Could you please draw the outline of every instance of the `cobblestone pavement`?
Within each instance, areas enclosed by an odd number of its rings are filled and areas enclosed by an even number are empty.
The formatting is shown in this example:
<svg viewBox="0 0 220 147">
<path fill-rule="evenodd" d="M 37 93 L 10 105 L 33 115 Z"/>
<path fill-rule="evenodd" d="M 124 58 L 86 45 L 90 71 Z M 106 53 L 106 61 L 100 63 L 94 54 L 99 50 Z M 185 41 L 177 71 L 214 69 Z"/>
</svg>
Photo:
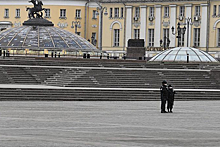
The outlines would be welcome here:
<svg viewBox="0 0 220 147">
<path fill-rule="evenodd" d="M 135 102 L 121 101 L 103 102 L 97 101 L 81 102 L 77 101 L 71 102 L 63 102 L 59 101 L 55 102 L 27 101 L 0 101 L 0 147 L 146 147 L 187 146 L 194 147 L 192 146 L 203 147 L 214 146 L 219 147 L 220 143 L 220 101 L 179 101 L 175 102 L 174 113 L 160 113 L 160 101 L 151 101 Z"/>
</svg>

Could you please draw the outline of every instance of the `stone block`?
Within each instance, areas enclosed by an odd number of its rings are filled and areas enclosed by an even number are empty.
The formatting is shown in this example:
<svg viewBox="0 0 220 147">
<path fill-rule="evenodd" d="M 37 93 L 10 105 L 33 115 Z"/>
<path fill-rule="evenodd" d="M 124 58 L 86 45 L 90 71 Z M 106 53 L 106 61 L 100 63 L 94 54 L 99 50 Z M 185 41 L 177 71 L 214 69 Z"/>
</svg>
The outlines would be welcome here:
<svg viewBox="0 0 220 147">
<path fill-rule="evenodd" d="M 128 47 L 127 50 L 127 58 L 135 59 L 144 60 L 145 54 L 145 47 Z"/>
</svg>

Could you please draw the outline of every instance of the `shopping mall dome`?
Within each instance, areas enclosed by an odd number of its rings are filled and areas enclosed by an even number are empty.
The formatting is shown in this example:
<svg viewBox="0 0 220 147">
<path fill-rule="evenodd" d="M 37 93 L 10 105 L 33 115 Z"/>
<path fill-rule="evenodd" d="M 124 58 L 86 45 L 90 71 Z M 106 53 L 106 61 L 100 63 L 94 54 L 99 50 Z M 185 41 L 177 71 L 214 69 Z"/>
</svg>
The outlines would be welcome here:
<svg viewBox="0 0 220 147">
<path fill-rule="evenodd" d="M 156 55 L 152 58 L 151 57 L 150 61 L 169 62 L 187 62 L 187 53 L 189 57 L 189 62 L 218 62 L 217 60 L 207 53 L 201 50 L 195 48 L 187 47 L 177 47 L 172 49 L 166 50 Z"/>
<path fill-rule="evenodd" d="M 42 51 L 46 49 L 46 50 L 61 51 L 63 50 L 71 52 L 81 51 L 82 52 L 100 52 L 97 48 L 85 39 L 81 37 L 76 34 L 72 33 L 60 28 L 54 27 L 52 23 L 44 19 L 36 18 L 34 19 L 30 19 L 22 24 L 24 25 L 20 27 L 11 28 L 4 31 L 0 32 L 0 46 L 2 49 L 19 50 L 27 49 L 30 50 Z"/>
</svg>

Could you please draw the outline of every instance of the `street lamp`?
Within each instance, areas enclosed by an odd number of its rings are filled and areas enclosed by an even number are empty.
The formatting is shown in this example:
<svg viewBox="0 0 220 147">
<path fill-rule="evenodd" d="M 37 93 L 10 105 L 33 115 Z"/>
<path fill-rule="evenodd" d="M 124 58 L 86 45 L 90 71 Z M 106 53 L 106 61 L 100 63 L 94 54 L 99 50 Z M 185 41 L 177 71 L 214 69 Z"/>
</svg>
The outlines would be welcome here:
<svg viewBox="0 0 220 147">
<path fill-rule="evenodd" d="M 77 28 L 78 28 L 82 27 L 79 25 L 81 24 L 80 21 L 72 21 L 72 24 L 71 28 L 74 28 L 74 25 L 73 24 L 75 24 L 75 34 L 77 34 Z"/>
<path fill-rule="evenodd" d="M 107 10 L 107 8 L 106 7 L 102 7 L 98 2 L 99 7 L 97 7 L 96 14 L 97 15 L 101 14 L 100 15 L 99 27 L 100 25 L 99 30 L 99 45 L 98 45 L 100 50 L 102 51 L 102 32 L 103 18 L 103 12 L 104 12 L 104 15 L 108 15 Z M 105 10 L 105 13 L 104 11 Z"/>
<path fill-rule="evenodd" d="M 182 34 L 184 36 L 186 29 L 185 25 L 182 29 L 180 26 L 180 23 L 176 24 L 178 25 L 177 30 L 177 34 L 176 38 L 178 38 L 178 48 L 180 45 L 180 40 Z M 173 25 L 171 29 L 172 30 L 172 34 L 175 35 L 176 35 L 176 33 L 175 31 L 174 33 L 175 29 Z"/>
<path fill-rule="evenodd" d="M 168 49 L 170 44 L 170 39 L 164 35 L 164 39 L 162 40 L 161 38 L 160 43 L 161 48 L 163 45 L 164 50 Z"/>
<path fill-rule="evenodd" d="M 184 19 L 186 20 L 187 30 L 187 47 L 189 47 L 189 25 L 192 25 L 192 19 L 188 17 L 189 18 Z M 191 23 L 190 24 L 190 22 L 191 22 Z"/>
</svg>

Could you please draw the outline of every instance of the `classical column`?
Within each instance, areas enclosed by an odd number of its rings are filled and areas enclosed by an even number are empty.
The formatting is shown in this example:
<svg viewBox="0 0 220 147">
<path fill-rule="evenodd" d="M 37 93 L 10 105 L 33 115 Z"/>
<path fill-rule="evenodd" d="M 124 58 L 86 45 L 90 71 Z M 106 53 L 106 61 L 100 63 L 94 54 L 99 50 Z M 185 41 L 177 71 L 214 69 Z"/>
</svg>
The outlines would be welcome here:
<svg viewBox="0 0 220 147">
<path fill-rule="evenodd" d="M 177 25 L 176 21 L 177 23 L 176 17 L 177 19 L 176 13 L 177 15 L 176 5 L 170 5 L 171 10 L 170 15 L 170 28 L 169 32 L 170 36 L 169 34 L 170 43 L 170 47 L 175 47 L 176 45 L 176 35 L 172 35 L 172 30 L 171 29 L 173 25 L 175 28 L 176 31 L 176 23 Z"/>
<path fill-rule="evenodd" d="M 125 42 L 127 48 L 128 45 L 128 40 L 132 38 L 132 6 L 126 6 L 126 44 Z"/>
<path fill-rule="evenodd" d="M 193 21 L 194 17 L 193 19 L 192 12 L 192 4 L 189 4 L 185 5 L 185 18 L 188 19 L 186 18 L 191 18 L 191 21 Z M 188 38 L 189 36 L 188 40 L 189 42 L 188 43 L 190 48 L 191 46 L 191 38 L 192 34 L 191 36 L 192 32 L 191 34 L 192 30 L 191 32 L 192 26 L 193 25 L 189 25 L 189 33 Z M 184 39 L 184 46 L 187 47 L 187 30 L 188 32 L 187 27 L 186 25 L 186 29 Z"/>
<path fill-rule="evenodd" d="M 208 4 L 201 4 L 202 11 L 201 9 L 202 12 L 201 17 L 201 21 L 200 36 L 200 47 L 206 47 L 207 39 L 206 41 L 207 37 L 207 10 Z"/>
<path fill-rule="evenodd" d="M 161 32 L 161 5 L 155 5 L 156 10 L 155 11 L 155 16 L 156 14 L 155 19 L 155 29 L 154 32 L 155 30 L 154 41 L 154 47 L 160 47 Z"/>
<path fill-rule="evenodd" d="M 140 31 L 140 39 L 144 39 L 146 43 L 146 32 L 147 34 L 146 29 L 146 24 L 147 12 L 146 8 L 147 10 L 147 6 L 140 6 L 141 11 L 140 16 L 141 20 Z"/>
</svg>

